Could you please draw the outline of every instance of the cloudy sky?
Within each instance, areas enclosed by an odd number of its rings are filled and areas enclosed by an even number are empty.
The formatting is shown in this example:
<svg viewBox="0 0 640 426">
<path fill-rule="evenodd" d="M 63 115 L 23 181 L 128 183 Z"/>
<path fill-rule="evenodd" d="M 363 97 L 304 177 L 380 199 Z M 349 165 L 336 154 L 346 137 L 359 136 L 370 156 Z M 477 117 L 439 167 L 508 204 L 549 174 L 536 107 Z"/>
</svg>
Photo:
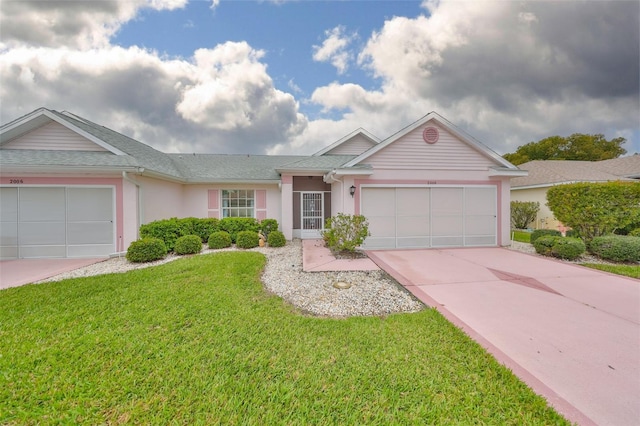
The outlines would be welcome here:
<svg viewBox="0 0 640 426">
<path fill-rule="evenodd" d="M 0 122 L 5 123 L 42 106 L 75 113 L 167 152 L 311 154 L 361 126 L 383 139 L 434 110 L 500 154 L 514 151 L 517 146 L 549 136 L 577 133 L 603 133 L 607 138 L 626 137 L 628 153 L 640 152 L 640 3 L 636 1 L 379 1 L 264 1 L 112 0 L 54 1 L 0 0 Z"/>
</svg>

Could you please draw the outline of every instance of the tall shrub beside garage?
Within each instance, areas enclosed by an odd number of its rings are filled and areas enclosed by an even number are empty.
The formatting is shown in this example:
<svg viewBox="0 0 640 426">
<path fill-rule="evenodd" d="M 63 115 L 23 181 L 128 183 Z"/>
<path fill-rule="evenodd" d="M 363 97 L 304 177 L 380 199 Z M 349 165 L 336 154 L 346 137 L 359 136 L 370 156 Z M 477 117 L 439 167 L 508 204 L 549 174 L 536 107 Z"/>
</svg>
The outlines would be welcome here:
<svg viewBox="0 0 640 426">
<path fill-rule="evenodd" d="M 325 230 L 322 234 L 324 240 L 328 248 L 334 252 L 354 252 L 356 248 L 360 246 L 369 235 L 368 220 L 362 215 L 351 215 L 338 213 L 338 215 L 328 218 L 325 223 Z"/>
<path fill-rule="evenodd" d="M 565 225 L 578 230 L 581 237 L 587 242 L 596 237 L 611 233 L 618 229 L 640 221 L 640 183 L 618 181 L 603 183 L 580 183 L 561 185 L 550 188 L 547 192 L 547 204 L 552 211 L 555 217 Z"/>
</svg>

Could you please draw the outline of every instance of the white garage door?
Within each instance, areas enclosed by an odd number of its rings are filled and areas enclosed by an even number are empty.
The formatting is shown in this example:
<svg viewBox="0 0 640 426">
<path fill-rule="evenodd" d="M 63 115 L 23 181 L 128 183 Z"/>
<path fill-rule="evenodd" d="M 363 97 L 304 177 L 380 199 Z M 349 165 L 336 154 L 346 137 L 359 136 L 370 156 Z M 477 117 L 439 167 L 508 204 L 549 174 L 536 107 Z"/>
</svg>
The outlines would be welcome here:
<svg viewBox="0 0 640 426">
<path fill-rule="evenodd" d="M 362 187 L 361 213 L 368 219 L 371 236 L 366 239 L 364 247 L 368 249 L 381 248 L 465 247 L 470 246 L 495 246 L 497 242 L 497 199 L 496 188 L 491 186 L 470 186 L 466 187 Z"/>
<path fill-rule="evenodd" d="M 83 257 L 106 256 L 115 251 L 114 210 L 113 188 L 65 187 L 2 187 L 0 191 L 0 258 L 5 259 L 17 258 L 70 257 Z"/>
</svg>

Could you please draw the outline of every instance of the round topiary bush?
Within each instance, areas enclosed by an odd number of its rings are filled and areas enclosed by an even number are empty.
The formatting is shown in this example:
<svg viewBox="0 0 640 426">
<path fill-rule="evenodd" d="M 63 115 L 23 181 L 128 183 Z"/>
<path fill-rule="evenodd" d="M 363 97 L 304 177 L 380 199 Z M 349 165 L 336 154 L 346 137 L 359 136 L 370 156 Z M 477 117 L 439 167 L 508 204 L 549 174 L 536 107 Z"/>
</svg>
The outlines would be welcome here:
<svg viewBox="0 0 640 426">
<path fill-rule="evenodd" d="M 559 238 L 551 248 L 551 255 L 558 258 L 568 260 L 574 260 L 581 256 L 586 250 L 586 246 L 582 240 L 577 238 L 566 237 L 568 238 Z"/>
<path fill-rule="evenodd" d="M 533 244 L 536 251 L 539 254 L 547 256 L 551 256 L 553 247 L 559 239 L 563 238 L 560 236 L 547 235 L 537 238 Z"/>
<path fill-rule="evenodd" d="M 545 229 L 537 229 L 532 232 L 530 239 L 531 244 L 534 244 L 537 239 L 544 236 L 556 236 L 560 237 L 562 235 L 559 230 Z"/>
<path fill-rule="evenodd" d="M 231 237 L 229 233 L 224 231 L 218 231 L 213 233 L 209 236 L 208 243 L 209 248 L 214 249 L 220 249 L 230 247 L 232 243 Z"/>
<path fill-rule="evenodd" d="M 181 237 L 177 239 L 174 249 L 174 253 L 178 255 L 184 255 L 200 253 L 202 249 L 202 239 L 197 235 L 187 235 Z"/>
<path fill-rule="evenodd" d="M 269 247 L 281 247 L 285 246 L 286 242 L 286 239 L 283 233 L 279 231 L 271 231 L 269 234 L 267 242 L 268 242 Z"/>
<path fill-rule="evenodd" d="M 167 255 L 167 249 L 165 243 L 160 238 L 144 238 L 139 240 L 132 242 L 128 248 L 126 256 L 127 260 L 134 263 L 140 263 L 149 262 L 162 259 Z"/>
<path fill-rule="evenodd" d="M 259 236 L 257 232 L 249 231 L 242 231 L 238 233 L 236 239 L 236 247 L 245 249 L 257 247 L 259 244 Z"/>
<path fill-rule="evenodd" d="M 640 237 L 632 236 L 608 235 L 609 236 L 595 237 L 589 244 L 590 252 L 603 259 L 619 262 L 640 262 Z"/>
</svg>

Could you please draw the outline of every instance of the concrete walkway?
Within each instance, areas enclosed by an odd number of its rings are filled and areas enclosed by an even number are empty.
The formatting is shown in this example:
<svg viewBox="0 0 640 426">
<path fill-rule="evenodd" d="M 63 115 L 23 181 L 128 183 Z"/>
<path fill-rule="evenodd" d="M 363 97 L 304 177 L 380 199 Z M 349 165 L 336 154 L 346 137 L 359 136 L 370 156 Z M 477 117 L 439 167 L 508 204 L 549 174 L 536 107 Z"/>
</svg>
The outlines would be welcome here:
<svg viewBox="0 0 640 426">
<path fill-rule="evenodd" d="M 425 303 L 436 308 L 451 321 L 470 335 L 570 420 L 579 424 L 620 425 L 640 425 L 640 281 L 557 261 L 500 248 L 374 251 L 367 253 L 375 262 Z"/>
<path fill-rule="evenodd" d="M 310 272 L 339 271 L 367 271 L 380 269 L 373 261 L 368 258 L 348 259 L 336 259 L 325 245 L 324 240 L 312 239 L 302 240 L 303 252 L 303 272 Z"/>
<path fill-rule="evenodd" d="M 0 261 L 0 289 L 15 287 L 49 278 L 53 276 L 102 261 L 107 260 L 104 258 L 85 258 L 79 259 L 58 258 L 54 259 L 21 259 Z"/>
</svg>

